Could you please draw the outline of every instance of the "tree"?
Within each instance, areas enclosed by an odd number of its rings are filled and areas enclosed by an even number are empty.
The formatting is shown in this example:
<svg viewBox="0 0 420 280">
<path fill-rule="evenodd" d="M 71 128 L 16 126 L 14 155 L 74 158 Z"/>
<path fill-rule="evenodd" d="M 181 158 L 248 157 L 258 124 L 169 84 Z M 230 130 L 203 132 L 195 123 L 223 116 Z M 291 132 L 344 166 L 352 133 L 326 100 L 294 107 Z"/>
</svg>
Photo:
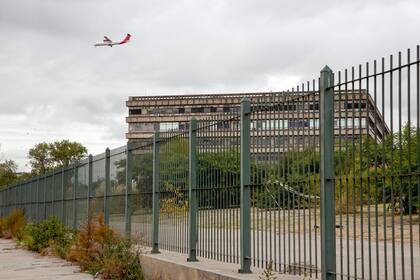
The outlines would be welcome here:
<svg viewBox="0 0 420 280">
<path fill-rule="evenodd" d="M 12 160 L 5 160 L 4 162 L 0 162 L 0 186 L 5 186 L 10 184 L 17 179 L 17 175 L 16 172 L 17 168 L 17 164 Z"/>
<path fill-rule="evenodd" d="M 64 140 L 60 141 L 56 141 L 52 143 L 47 143 L 45 142 L 37 144 L 33 148 L 29 150 L 28 156 L 30 160 L 30 164 L 32 169 L 32 173 L 37 174 L 42 174 L 57 167 L 61 166 L 65 166 L 70 164 L 85 157 L 87 153 L 87 149 L 81 144 L 76 142 L 71 142 L 68 140 Z"/>
<path fill-rule="evenodd" d="M 53 162 L 51 158 L 50 151 L 50 144 L 49 144 L 45 142 L 37 144 L 32 148 L 30 149 L 28 153 L 28 157 L 30 160 L 30 164 L 32 169 L 32 173 L 38 174 L 42 174 L 49 170 L 53 169 Z"/>
<path fill-rule="evenodd" d="M 64 140 L 60 141 L 56 141 L 53 143 L 49 144 L 51 158 L 54 163 L 59 166 L 65 166 L 70 164 L 85 157 L 87 153 L 87 149 L 82 144 L 75 142 L 71 142 L 68 140 Z"/>
</svg>

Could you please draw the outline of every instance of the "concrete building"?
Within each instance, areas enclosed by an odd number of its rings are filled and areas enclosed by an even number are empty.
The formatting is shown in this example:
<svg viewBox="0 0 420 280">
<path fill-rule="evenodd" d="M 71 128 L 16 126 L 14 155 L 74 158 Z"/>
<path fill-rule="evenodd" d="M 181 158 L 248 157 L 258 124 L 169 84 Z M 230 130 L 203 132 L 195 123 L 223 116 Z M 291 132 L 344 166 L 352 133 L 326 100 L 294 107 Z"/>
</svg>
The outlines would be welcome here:
<svg viewBox="0 0 420 280">
<path fill-rule="evenodd" d="M 304 142 L 306 137 L 317 135 L 319 131 L 319 95 L 308 92 L 275 92 L 265 93 L 246 93 L 160 96 L 131 96 L 126 103 L 128 110 L 126 121 L 129 127 L 125 137 L 130 141 L 140 141 L 151 137 L 156 129 L 163 131 L 182 129 L 186 128 L 191 117 L 195 116 L 198 120 L 212 116 L 220 116 L 225 112 L 239 113 L 241 99 L 246 96 L 250 98 L 252 106 L 259 106 L 251 116 L 251 131 L 274 131 L 259 141 L 278 144 L 291 136 L 297 136 L 294 140 Z M 365 90 L 359 91 L 349 91 L 335 94 L 335 134 L 347 137 L 357 137 L 360 133 L 365 134 L 369 133 L 372 137 L 377 136 L 379 140 L 387 133 L 388 129 L 382 118 L 371 97 Z"/>
</svg>

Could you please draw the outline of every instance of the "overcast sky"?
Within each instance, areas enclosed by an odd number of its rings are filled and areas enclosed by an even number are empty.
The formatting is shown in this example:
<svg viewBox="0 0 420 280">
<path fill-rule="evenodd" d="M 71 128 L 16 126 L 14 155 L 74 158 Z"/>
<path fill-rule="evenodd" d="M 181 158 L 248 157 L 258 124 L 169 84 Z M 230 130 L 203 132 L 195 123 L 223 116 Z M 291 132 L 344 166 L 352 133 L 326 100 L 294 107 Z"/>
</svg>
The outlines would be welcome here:
<svg viewBox="0 0 420 280">
<path fill-rule="evenodd" d="M 173 1 L 36 0 L 0 0 L 0 157 L 16 160 L 20 170 L 27 170 L 27 150 L 38 142 L 66 139 L 81 142 L 93 154 L 101 153 L 106 147 L 114 148 L 125 144 L 126 116 L 125 100 L 131 95 L 148 95 L 283 90 L 317 76 L 320 69 L 327 64 L 335 71 L 416 46 L 420 41 L 420 0 L 395 1 L 380 0 L 318 1 L 247 1 L 199 0 Z M 94 48 L 93 44 L 106 35 L 115 40 L 122 39 L 126 33 L 132 33 L 132 43 L 111 48 Z"/>
</svg>

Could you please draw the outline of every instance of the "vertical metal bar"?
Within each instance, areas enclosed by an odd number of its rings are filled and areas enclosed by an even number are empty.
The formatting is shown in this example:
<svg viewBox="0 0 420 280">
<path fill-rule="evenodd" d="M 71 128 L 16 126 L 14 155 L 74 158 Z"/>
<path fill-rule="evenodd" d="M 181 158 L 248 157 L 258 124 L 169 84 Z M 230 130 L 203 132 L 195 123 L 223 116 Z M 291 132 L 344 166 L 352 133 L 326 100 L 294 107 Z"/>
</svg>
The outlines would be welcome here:
<svg viewBox="0 0 420 280">
<path fill-rule="evenodd" d="M 65 215 L 65 187 L 64 189 L 65 183 L 65 175 L 64 177 L 65 172 L 65 168 L 64 165 L 61 169 L 61 204 L 61 221 L 64 225 Z"/>
<path fill-rule="evenodd" d="M 159 131 L 155 131 L 153 141 L 153 203 L 152 218 L 153 222 L 152 227 L 152 253 L 159 253 L 158 233 L 159 231 L 158 225 L 159 221 Z"/>
<path fill-rule="evenodd" d="M 74 166 L 74 177 L 73 196 L 73 229 L 77 229 L 77 205 L 76 201 L 78 182 L 78 162 L 76 162 Z"/>
<path fill-rule="evenodd" d="M 334 163 L 334 132 L 333 128 L 334 114 L 334 89 L 333 91 L 334 78 L 332 70 L 327 65 L 321 70 L 320 91 L 320 156 L 321 194 L 321 260 L 322 280 L 328 280 L 335 279 L 336 268 L 335 211 Z"/>
<path fill-rule="evenodd" d="M 105 154 L 105 183 L 104 202 L 104 221 L 106 225 L 109 225 L 109 215 L 110 211 L 109 206 L 110 183 L 110 149 L 106 147 Z"/>
<path fill-rule="evenodd" d="M 250 100 L 245 96 L 241 101 L 241 127 L 240 134 L 241 132 L 240 163 L 240 173 L 241 177 L 240 192 L 240 236 L 241 234 L 240 243 L 240 266 L 239 273 L 251 273 L 250 267 L 251 263 L 251 254 L 250 247 L 251 249 L 250 230 L 250 111 Z"/>
<path fill-rule="evenodd" d="M 131 199 L 132 177 L 132 142 L 128 141 L 126 147 L 126 172 L 125 193 L 125 234 L 127 239 L 130 239 L 131 235 Z"/>
<path fill-rule="evenodd" d="M 93 167 L 93 156 L 90 154 L 88 158 L 88 181 L 87 200 L 87 217 L 88 223 L 90 223 L 92 218 L 92 191 Z"/>
<path fill-rule="evenodd" d="M 47 207 L 46 203 L 47 203 L 46 199 L 47 187 L 47 178 L 48 178 L 46 174 L 44 174 L 44 186 L 43 201 L 44 199 L 43 208 L 43 212 L 44 212 L 43 216 L 43 220 L 45 220 L 47 217 Z"/>
<path fill-rule="evenodd" d="M 196 185 L 196 168 L 197 164 L 196 157 L 196 146 L 197 138 L 196 140 L 197 132 L 197 121 L 195 117 L 193 117 L 190 122 L 189 133 L 189 256 L 187 261 L 197 261 L 196 255 L 197 247 L 197 238 L 198 240 L 197 232 L 197 213 L 198 211 Z"/>
</svg>

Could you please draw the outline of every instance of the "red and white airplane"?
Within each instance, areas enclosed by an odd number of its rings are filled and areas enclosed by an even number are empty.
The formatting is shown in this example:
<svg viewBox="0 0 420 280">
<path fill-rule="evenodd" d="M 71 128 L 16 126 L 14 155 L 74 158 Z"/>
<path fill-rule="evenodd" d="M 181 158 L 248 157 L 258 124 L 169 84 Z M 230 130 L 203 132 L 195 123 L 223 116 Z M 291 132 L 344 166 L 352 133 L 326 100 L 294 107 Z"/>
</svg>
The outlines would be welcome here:
<svg viewBox="0 0 420 280">
<path fill-rule="evenodd" d="M 121 45 L 129 42 L 131 37 L 130 33 L 129 35 L 128 33 L 125 38 L 122 41 L 118 42 L 114 42 L 106 36 L 105 35 L 102 43 L 98 43 L 94 44 L 95 47 L 106 46 L 113 47 L 111 46 L 117 45 Z"/>
</svg>

